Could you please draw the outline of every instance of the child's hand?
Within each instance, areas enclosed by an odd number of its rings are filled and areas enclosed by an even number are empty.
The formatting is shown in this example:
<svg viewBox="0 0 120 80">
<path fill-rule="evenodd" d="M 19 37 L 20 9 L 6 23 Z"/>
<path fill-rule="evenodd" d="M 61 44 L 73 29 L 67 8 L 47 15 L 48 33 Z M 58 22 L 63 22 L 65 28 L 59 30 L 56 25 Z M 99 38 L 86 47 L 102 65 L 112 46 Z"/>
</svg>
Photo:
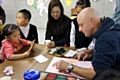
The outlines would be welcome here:
<svg viewBox="0 0 120 80">
<path fill-rule="evenodd" d="M 32 46 L 35 42 L 35 39 L 34 39 L 31 44 Z"/>
<path fill-rule="evenodd" d="M 35 43 L 35 39 L 32 41 L 28 41 L 29 46 L 30 45 L 33 45 Z"/>
<path fill-rule="evenodd" d="M 28 45 L 31 45 L 32 43 L 32 41 L 28 41 Z"/>
<path fill-rule="evenodd" d="M 35 40 L 33 40 L 30 45 L 31 45 L 28 51 L 32 51 L 30 50 L 32 49 L 35 42 Z"/>
<path fill-rule="evenodd" d="M 29 50 L 25 52 L 24 53 L 25 56 L 23 57 L 28 57 L 29 56 L 31 52 Z"/>
</svg>

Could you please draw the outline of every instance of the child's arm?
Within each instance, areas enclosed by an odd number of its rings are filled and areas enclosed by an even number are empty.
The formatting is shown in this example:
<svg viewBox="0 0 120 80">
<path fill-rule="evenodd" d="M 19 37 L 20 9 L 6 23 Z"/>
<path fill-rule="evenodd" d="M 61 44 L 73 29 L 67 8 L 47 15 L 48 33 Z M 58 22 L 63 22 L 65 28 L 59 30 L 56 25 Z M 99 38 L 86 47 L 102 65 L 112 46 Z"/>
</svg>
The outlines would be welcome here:
<svg viewBox="0 0 120 80">
<path fill-rule="evenodd" d="M 30 51 L 26 51 L 26 52 L 19 54 L 13 54 L 7 59 L 10 60 L 15 60 L 25 58 L 29 56 L 30 55 Z"/>
<path fill-rule="evenodd" d="M 20 40 L 23 46 L 26 46 L 31 44 L 33 42 L 25 39 L 23 39 L 21 38 Z"/>
<path fill-rule="evenodd" d="M 35 40 L 31 41 L 33 42 L 29 41 L 28 40 L 28 44 L 31 45 L 28 51 L 27 51 L 22 54 L 23 53 L 19 54 L 12 54 L 9 58 L 9 60 L 12 60 L 21 59 L 29 56 L 32 48 L 35 42 Z"/>
<path fill-rule="evenodd" d="M 8 60 L 12 60 L 21 59 L 29 56 L 30 54 L 30 50 L 27 51 L 23 53 L 19 54 L 14 54 L 14 49 L 12 45 L 10 44 L 4 44 L 3 47 L 3 51 L 2 49 L 3 53 Z"/>
<path fill-rule="evenodd" d="M 27 40 L 25 39 L 21 39 L 22 44 L 25 46 L 26 45 L 30 45 L 34 44 L 36 40 L 35 39 L 32 41 Z"/>
</svg>

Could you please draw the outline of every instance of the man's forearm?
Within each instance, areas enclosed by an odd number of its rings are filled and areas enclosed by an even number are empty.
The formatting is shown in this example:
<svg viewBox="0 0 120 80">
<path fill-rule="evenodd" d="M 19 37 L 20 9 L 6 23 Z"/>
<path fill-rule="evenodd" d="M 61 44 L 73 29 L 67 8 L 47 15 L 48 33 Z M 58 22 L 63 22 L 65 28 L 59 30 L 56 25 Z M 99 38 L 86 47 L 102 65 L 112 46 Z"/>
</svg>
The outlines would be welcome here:
<svg viewBox="0 0 120 80">
<path fill-rule="evenodd" d="M 88 68 L 87 70 L 87 68 L 83 68 L 76 66 L 75 65 L 72 71 L 74 73 L 84 78 L 92 80 L 91 79 L 95 76 L 96 72 L 92 69 Z"/>
</svg>

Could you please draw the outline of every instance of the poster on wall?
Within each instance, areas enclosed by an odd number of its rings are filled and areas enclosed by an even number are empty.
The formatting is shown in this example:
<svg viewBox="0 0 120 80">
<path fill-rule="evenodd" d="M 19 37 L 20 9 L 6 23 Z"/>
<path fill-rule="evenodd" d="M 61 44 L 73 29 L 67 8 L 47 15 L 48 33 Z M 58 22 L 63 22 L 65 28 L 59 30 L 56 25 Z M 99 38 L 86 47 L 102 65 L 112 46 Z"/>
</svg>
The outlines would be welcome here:
<svg viewBox="0 0 120 80">
<path fill-rule="evenodd" d="M 65 0 L 66 4 L 66 6 L 71 6 L 72 5 L 72 1 L 70 0 Z"/>
<path fill-rule="evenodd" d="M 0 6 L 2 4 L 2 0 L 0 0 Z"/>
<path fill-rule="evenodd" d="M 48 10 L 46 6 L 45 7 L 45 3 L 48 1 L 46 0 L 38 0 L 37 3 L 37 8 L 39 11 L 40 16 L 44 17 L 43 16 L 43 12 L 44 10 L 47 15 L 48 11 Z"/>
<path fill-rule="evenodd" d="M 48 14 L 48 10 L 46 6 L 45 7 L 45 2 L 46 4 L 47 0 L 39 0 L 36 2 L 33 0 L 27 0 L 28 5 L 32 6 L 33 8 L 39 10 L 39 13 L 41 17 L 45 17 L 43 16 L 43 12 L 44 10 L 46 14 Z"/>
</svg>

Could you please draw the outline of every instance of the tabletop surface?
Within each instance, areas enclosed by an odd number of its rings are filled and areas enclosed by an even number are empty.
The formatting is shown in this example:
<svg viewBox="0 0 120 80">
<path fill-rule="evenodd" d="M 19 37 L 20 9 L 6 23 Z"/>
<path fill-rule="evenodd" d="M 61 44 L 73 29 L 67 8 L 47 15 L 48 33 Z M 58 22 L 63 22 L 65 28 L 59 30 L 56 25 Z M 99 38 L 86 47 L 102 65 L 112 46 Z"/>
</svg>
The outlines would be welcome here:
<svg viewBox="0 0 120 80">
<path fill-rule="evenodd" d="M 48 54 L 49 48 L 48 48 L 43 44 L 35 44 L 33 47 L 32 51 L 29 57 L 27 58 L 22 59 L 18 60 L 10 61 L 7 60 L 1 64 L 0 65 L 0 77 L 6 76 L 5 75 L 3 72 L 4 68 L 8 66 L 13 66 L 14 72 L 13 76 L 12 74 L 11 76 L 12 80 L 23 80 L 24 79 L 23 76 L 24 72 L 30 69 L 35 69 L 39 71 L 45 71 L 48 66 L 53 58 L 55 56 Z M 40 54 L 44 56 L 49 59 L 48 61 L 41 63 L 40 63 L 33 58 L 34 57 L 40 55 Z M 21 53 L 27 51 L 29 48 L 29 46 L 28 46 L 24 47 L 24 48 L 20 50 L 21 51 L 17 53 Z M 72 57 L 74 58 L 77 56 Z"/>
<path fill-rule="evenodd" d="M 49 55 L 45 53 L 47 53 L 49 49 L 44 45 L 40 44 L 35 44 L 31 53 L 30 57 L 18 60 L 13 61 L 9 61 L 7 60 L 1 64 L 0 65 L 0 77 L 6 76 L 5 75 L 3 72 L 4 68 L 7 66 L 13 66 L 14 70 L 14 75 L 11 75 L 12 80 L 23 80 L 23 75 L 26 70 L 33 69 L 40 70 L 44 71 L 46 69 L 53 57 L 53 55 Z M 40 63 L 33 58 L 35 56 L 40 55 L 41 54 L 43 55 L 50 60 L 46 61 L 48 62 Z M 29 47 L 25 47 L 19 52 L 23 52 L 26 51 Z"/>
</svg>

